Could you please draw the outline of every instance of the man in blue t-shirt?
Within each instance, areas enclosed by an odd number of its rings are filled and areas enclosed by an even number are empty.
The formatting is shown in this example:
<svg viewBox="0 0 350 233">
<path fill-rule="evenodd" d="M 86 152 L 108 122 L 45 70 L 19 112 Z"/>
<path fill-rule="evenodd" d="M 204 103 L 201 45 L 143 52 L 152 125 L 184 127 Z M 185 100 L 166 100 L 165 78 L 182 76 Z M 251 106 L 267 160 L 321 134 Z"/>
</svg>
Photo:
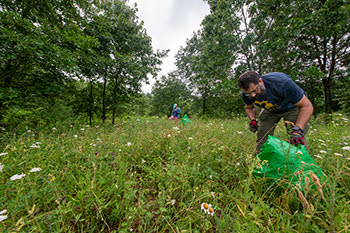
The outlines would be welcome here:
<svg viewBox="0 0 350 233">
<path fill-rule="evenodd" d="M 280 72 L 274 72 L 261 76 L 253 71 L 251 71 L 244 73 L 239 77 L 238 84 L 242 91 L 242 98 L 245 103 L 245 109 L 247 114 L 251 121 L 248 128 L 253 132 L 257 132 L 257 145 L 256 147 L 257 153 L 260 153 L 262 145 L 266 142 L 268 135 L 273 135 L 275 127 L 282 117 L 283 118 L 288 131 L 291 135 L 290 139 L 290 143 L 296 145 L 303 144 L 307 148 L 306 142 L 304 138 L 309 128 L 308 122 L 312 115 L 313 111 L 313 107 L 304 90 L 297 86 L 290 76 Z M 255 105 L 261 108 L 261 110 L 257 117 Z M 260 125 L 257 124 L 259 120 Z"/>
</svg>

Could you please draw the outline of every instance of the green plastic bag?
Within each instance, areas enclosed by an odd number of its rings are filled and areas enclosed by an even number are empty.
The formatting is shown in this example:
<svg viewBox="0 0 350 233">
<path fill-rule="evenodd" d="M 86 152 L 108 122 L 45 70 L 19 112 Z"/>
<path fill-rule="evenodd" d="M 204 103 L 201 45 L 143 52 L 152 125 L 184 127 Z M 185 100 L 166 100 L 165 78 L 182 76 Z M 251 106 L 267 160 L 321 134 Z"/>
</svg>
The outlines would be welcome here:
<svg viewBox="0 0 350 233">
<path fill-rule="evenodd" d="M 191 122 L 188 117 L 186 113 L 182 118 L 181 121 L 182 119 L 182 124 L 185 125 L 190 124 L 188 123 L 192 123 Z"/>
<path fill-rule="evenodd" d="M 253 172 L 255 176 L 268 178 L 268 180 L 273 182 L 278 181 L 289 181 L 284 183 L 284 186 L 288 185 L 297 186 L 300 190 L 304 190 L 305 185 L 319 188 L 326 180 L 326 177 L 319 166 L 319 165 L 314 162 L 303 145 L 296 146 L 270 135 L 269 134 L 267 142 L 262 147 L 262 152 L 256 156 L 260 158 L 260 163 Z"/>
</svg>

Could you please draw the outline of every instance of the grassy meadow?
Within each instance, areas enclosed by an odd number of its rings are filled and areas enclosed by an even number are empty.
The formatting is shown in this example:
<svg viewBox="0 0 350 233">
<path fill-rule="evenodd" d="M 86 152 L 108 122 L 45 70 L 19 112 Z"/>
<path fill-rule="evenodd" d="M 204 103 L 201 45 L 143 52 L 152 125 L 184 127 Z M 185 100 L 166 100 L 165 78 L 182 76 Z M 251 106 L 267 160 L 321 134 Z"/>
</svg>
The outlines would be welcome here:
<svg viewBox="0 0 350 233">
<path fill-rule="evenodd" d="M 21 135 L 12 135 L 4 129 L 0 129 L 2 137 L 0 148 L 0 232 L 7 232 L 273 232 L 350 232 L 350 130 L 348 117 L 340 114 L 333 114 L 332 119 L 327 121 L 322 116 L 311 120 L 311 128 L 308 134 L 309 154 L 321 168 L 327 177 L 327 185 L 323 184 L 323 194 L 316 190 L 297 192 L 295 187 L 283 187 L 276 183 L 272 185 L 263 178 L 254 177 L 252 173 L 259 162 L 253 155 L 255 146 L 255 135 L 248 130 L 248 117 L 238 117 L 232 120 L 215 120 L 191 119 L 192 124 L 182 125 L 180 120 L 176 126 L 165 117 L 155 117 L 121 120 L 114 126 L 110 125 L 62 124 L 41 132 L 31 128 Z M 287 141 L 288 137 L 282 124 L 277 126 L 275 136 Z"/>
</svg>

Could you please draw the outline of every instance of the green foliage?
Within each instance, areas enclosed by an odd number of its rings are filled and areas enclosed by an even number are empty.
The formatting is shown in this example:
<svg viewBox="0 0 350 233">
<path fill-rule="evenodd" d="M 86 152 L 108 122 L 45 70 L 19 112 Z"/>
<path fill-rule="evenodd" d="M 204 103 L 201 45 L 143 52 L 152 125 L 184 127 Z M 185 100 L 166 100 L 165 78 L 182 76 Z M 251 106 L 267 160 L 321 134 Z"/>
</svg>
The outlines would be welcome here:
<svg viewBox="0 0 350 233">
<path fill-rule="evenodd" d="M 311 129 L 308 134 L 309 153 L 320 166 L 327 176 L 330 186 L 323 188 L 324 199 L 319 191 L 299 193 L 297 189 L 283 188 L 278 184 L 268 185 L 265 180 L 253 177 L 252 172 L 259 161 L 253 158 L 255 137 L 248 129 L 248 122 L 246 118 L 238 118 L 230 120 L 201 120 L 192 118 L 189 125 L 175 124 L 164 118 L 148 117 L 137 123 L 134 119 L 119 120 L 116 126 L 98 125 L 94 126 L 78 123 L 70 125 L 59 123 L 48 132 L 32 128 L 30 132 L 15 136 L 6 131 L 9 137 L 0 144 L 0 211 L 6 210 L 7 219 L 0 221 L 0 231 L 5 232 L 81 232 L 167 232 L 172 231 L 211 232 L 293 232 L 337 232 L 347 229 L 348 207 L 350 181 L 347 162 L 350 157 L 349 146 L 349 117 L 344 115 L 333 114 L 333 121 L 324 121 L 323 116 L 311 121 Z M 205 213 L 201 206 L 204 202 L 210 204 L 214 210 L 213 216 Z M 278 126 L 275 135 L 281 138 L 286 137 L 284 130 Z M 26 174 L 20 179 L 10 180 L 16 174 Z M 29 171 L 34 168 L 41 168 L 40 172 Z"/>
<path fill-rule="evenodd" d="M 174 103 L 177 103 L 182 110 L 182 115 L 188 113 L 192 115 L 194 113 L 193 105 L 190 103 L 193 101 L 193 97 L 190 91 L 187 87 L 185 81 L 180 79 L 175 73 L 170 73 L 168 77 L 162 76 L 161 80 L 157 80 L 153 87 L 152 92 L 153 97 L 151 101 L 152 109 L 151 115 L 158 115 L 158 114 L 170 116 L 172 112 Z"/>
</svg>

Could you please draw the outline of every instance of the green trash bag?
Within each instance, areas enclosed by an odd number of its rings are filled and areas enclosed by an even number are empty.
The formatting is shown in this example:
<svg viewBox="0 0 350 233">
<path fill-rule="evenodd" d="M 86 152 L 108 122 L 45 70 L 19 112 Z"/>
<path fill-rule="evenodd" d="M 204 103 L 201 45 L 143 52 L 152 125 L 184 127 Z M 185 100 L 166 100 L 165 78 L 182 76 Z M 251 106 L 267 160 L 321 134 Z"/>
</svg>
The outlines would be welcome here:
<svg viewBox="0 0 350 233">
<path fill-rule="evenodd" d="M 269 182 L 276 182 L 276 184 L 284 186 L 295 186 L 304 191 L 305 188 L 314 187 L 318 189 L 322 189 L 321 186 L 326 182 L 326 177 L 319 166 L 319 165 L 314 162 L 303 145 L 295 146 L 273 136 L 269 135 L 267 141 L 262 147 L 262 152 L 256 156 L 260 158 L 260 162 L 253 172 L 255 176 L 268 178 Z"/>
<path fill-rule="evenodd" d="M 190 124 L 188 123 L 192 123 L 191 122 L 188 117 L 186 113 L 182 118 L 181 121 L 182 119 L 182 124 L 185 125 Z"/>
</svg>

